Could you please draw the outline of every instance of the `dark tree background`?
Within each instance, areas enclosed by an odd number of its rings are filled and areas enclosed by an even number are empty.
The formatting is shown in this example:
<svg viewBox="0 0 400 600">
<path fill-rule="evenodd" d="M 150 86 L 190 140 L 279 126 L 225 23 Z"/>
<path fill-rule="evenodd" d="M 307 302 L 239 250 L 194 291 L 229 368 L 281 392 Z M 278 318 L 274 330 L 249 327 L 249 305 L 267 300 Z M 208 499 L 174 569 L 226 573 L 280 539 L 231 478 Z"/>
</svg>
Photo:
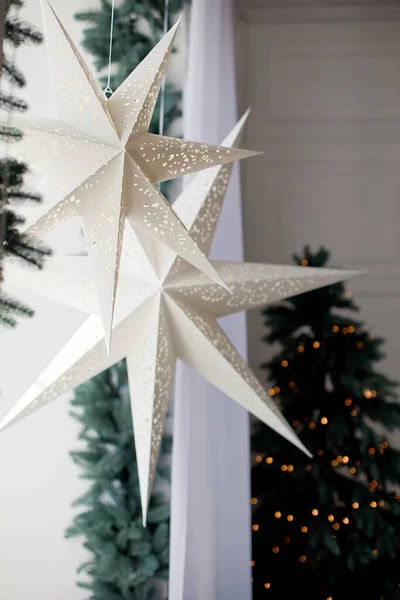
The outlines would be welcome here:
<svg viewBox="0 0 400 600">
<path fill-rule="evenodd" d="M 396 600 L 400 598 L 400 495 L 396 493 L 400 479 L 400 454 L 388 441 L 386 435 L 400 426 L 400 408 L 396 394 L 397 385 L 375 369 L 382 356 L 383 340 L 370 335 L 365 324 L 350 315 L 358 309 L 342 283 L 298 296 L 265 310 L 266 343 L 278 343 L 279 349 L 273 358 L 264 365 L 271 383 L 269 394 L 278 400 L 284 414 L 313 456 L 309 459 L 265 426 L 259 426 L 253 439 L 254 465 L 252 470 L 253 540 L 253 584 L 254 600 L 270 598 L 305 598 L 309 600 Z M 296 263 L 305 266 L 326 266 L 330 254 L 323 248 L 313 254 L 307 246 L 301 257 L 295 257 Z"/>
</svg>

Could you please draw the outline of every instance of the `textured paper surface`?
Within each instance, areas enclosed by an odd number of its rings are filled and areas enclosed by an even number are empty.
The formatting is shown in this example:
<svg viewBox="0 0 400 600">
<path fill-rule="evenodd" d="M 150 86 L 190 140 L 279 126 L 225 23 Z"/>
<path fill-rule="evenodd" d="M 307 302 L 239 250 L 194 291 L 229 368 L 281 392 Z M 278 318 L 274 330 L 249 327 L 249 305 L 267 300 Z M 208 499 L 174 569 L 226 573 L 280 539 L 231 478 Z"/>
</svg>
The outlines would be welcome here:
<svg viewBox="0 0 400 600">
<path fill-rule="evenodd" d="M 96 294 L 87 257 L 55 257 L 41 273 L 32 273 L 6 263 L 6 280 L 88 313 L 88 318 L 0 424 L 3 428 L 25 417 L 123 358 L 127 361 L 144 522 L 158 455 L 166 410 L 172 387 L 176 359 L 180 358 L 238 403 L 302 450 L 307 451 L 255 376 L 219 326 L 217 319 L 228 314 L 256 307 L 352 277 L 358 273 L 339 270 L 242 263 L 212 262 L 213 267 L 223 275 L 231 290 L 227 291 L 156 240 L 144 235 L 144 245 L 140 236 L 127 224 L 123 243 L 111 354 L 108 356 Z M 224 165 L 199 174 L 176 201 L 174 208 L 202 250 L 208 253 L 213 237 L 232 168 Z M 245 116 L 224 143 L 234 144 L 244 124 Z"/>
</svg>

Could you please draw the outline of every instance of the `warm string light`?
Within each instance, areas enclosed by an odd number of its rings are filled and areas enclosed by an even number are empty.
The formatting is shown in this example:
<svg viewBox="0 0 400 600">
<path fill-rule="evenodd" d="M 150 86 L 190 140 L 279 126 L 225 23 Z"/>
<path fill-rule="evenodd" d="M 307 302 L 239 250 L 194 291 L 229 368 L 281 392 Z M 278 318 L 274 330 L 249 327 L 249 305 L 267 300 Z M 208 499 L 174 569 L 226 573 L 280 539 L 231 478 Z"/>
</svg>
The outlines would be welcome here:
<svg viewBox="0 0 400 600">
<path fill-rule="evenodd" d="M 300 265 L 301 263 L 301 266 L 305 267 L 309 265 L 307 264 L 309 264 L 307 259 L 303 258 L 305 259 L 302 259 Z"/>
<path fill-rule="evenodd" d="M 281 366 L 285 368 L 287 367 L 289 363 L 288 362 L 287 360 L 282 360 L 281 362 Z"/>
<path fill-rule="evenodd" d="M 294 466 L 290 464 L 290 465 L 283 464 L 282 466 L 281 464 L 281 470 L 284 472 L 293 472 L 294 470 Z"/>
<path fill-rule="evenodd" d="M 252 505 L 256 505 L 258 501 L 258 499 L 254 497 L 250 499 L 250 501 Z"/>
<path fill-rule="evenodd" d="M 320 348 L 320 342 L 316 341 L 314 341 L 313 344 L 313 348 L 316 349 Z"/>
<path fill-rule="evenodd" d="M 345 456 L 338 455 L 336 458 L 331 460 L 331 465 L 334 467 L 336 467 L 342 464 L 348 464 L 350 460 L 350 458 L 349 457 L 345 455 Z"/>
<path fill-rule="evenodd" d="M 273 458 L 271 457 L 267 457 L 265 460 L 266 463 L 268 464 L 272 464 L 273 462 Z"/>
<path fill-rule="evenodd" d="M 257 524 L 253 524 L 252 526 L 252 530 L 255 532 L 257 532 L 259 529 L 259 525 Z"/>
<path fill-rule="evenodd" d="M 281 391 L 279 386 L 274 386 L 268 390 L 268 394 L 271 396 L 275 396 L 275 395 L 280 393 L 280 391 Z"/>
</svg>

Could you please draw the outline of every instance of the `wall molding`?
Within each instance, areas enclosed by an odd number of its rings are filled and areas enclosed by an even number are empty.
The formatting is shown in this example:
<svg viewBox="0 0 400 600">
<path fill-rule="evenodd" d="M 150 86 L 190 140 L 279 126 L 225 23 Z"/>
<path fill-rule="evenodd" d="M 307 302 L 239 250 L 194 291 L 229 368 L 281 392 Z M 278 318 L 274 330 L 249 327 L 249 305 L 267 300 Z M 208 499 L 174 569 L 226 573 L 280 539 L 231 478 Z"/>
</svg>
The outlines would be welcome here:
<svg viewBox="0 0 400 600">
<path fill-rule="evenodd" d="M 400 3 L 396 0 L 276 0 L 236 0 L 239 17 L 249 23 L 280 24 L 295 23 L 352 22 L 400 21 Z"/>
</svg>

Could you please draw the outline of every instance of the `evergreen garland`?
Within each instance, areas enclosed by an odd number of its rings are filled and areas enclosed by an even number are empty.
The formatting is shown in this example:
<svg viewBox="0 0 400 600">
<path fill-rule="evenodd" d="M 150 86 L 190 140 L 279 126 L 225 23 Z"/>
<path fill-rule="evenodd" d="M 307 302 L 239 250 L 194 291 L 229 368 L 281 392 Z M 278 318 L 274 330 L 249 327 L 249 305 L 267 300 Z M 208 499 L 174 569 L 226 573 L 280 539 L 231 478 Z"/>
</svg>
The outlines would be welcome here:
<svg viewBox="0 0 400 600">
<path fill-rule="evenodd" d="M 79 410 L 71 413 L 83 427 L 79 438 L 85 443 L 85 449 L 71 453 L 71 457 L 83 472 L 82 477 L 90 483 L 89 489 L 74 505 L 86 507 L 74 520 L 73 525 L 66 532 L 66 537 L 85 536 L 84 546 L 91 554 L 90 559 L 78 569 L 78 573 L 84 573 L 89 577 L 89 581 L 78 582 L 79 586 L 91 591 L 90 600 L 158 600 L 165 597 L 163 593 L 166 586 L 157 585 L 157 581 L 167 581 L 169 560 L 169 505 L 162 487 L 163 479 L 168 486 L 169 467 L 158 467 L 155 480 L 155 492 L 151 495 L 146 529 L 142 524 L 139 486 L 127 376 L 125 361 L 77 388 L 72 405 Z M 170 452 L 170 439 L 163 437 L 161 455 Z"/>
<path fill-rule="evenodd" d="M 44 245 L 21 232 L 20 228 L 24 221 L 11 208 L 12 204 L 27 201 L 40 202 L 40 196 L 24 191 L 24 176 L 28 170 L 28 166 L 11 158 L 5 158 L 0 161 L 0 284 L 3 279 L 1 259 L 11 256 L 19 258 L 27 265 L 40 268 L 43 264 L 44 258 L 51 253 Z M 16 9 L 20 9 L 23 5 L 22 0 L 8 0 L 4 34 L 5 43 L 15 49 L 26 43 L 39 44 L 42 40 L 42 35 L 28 24 L 23 22 L 12 12 Z M 0 95 L 0 108 L 10 113 L 14 111 L 22 112 L 28 110 L 25 102 L 11 94 L 4 92 L 4 80 L 12 86 L 20 88 L 25 86 L 25 79 L 12 60 L 7 56 L 3 56 L 2 69 L 2 91 Z M 0 324 L 8 326 L 16 326 L 16 316 L 32 316 L 32 311 L 20 302 L 7 296 L 0 289 Z M 0 124 L 0 139 L 3 143 L 16 142 L 20 140 L 22 136 L 19 130 L 7 124 Z"/>
<path fill-rule="evenodd" d="M 109 369 L 77 389 L 72 405 L 78 410 L 72 413 L 82 427 L 80 438 L 85 443 L 85 449 L 70 454 L 82 472 L 82 477 L 90 482 L 89 491 L 74 504 L 83 507 L 83 511 L 75 518 L 72 527 L 66 532 L 67 536 L 84 536 L 84 547 L 91 553 L 90 560 L 78 569 L 89 579 L 77 584 L 90 590 L 90 600 L 163 600 L 166 596 L 169 561 L 169 465 L 159 466 L 169 460 L 171 444 L 170 436 L 165 435 L 161 447 L 161 460 L 156 472 L 154 491 L 151 496 L 146 529 L 141 524 L 140 495 L 125 361 Z M 113 46 L 113 74 L 110 87 L 114 90 L 150 51 L 162 36 L 164 16 L 164 0 L 124 0 L 115 7 Z M 111 2 L 101 0 L 101 8 L 79 13 L 76 18 L 91 24 L 84 32 L 83 46 L 94 56 L 97 69 L 102 71 L 108 64 L 108 45 L 111 15 Z M 167 83 L 165 102 L 165 124 L 166 130 L 180 113 L 179 102 L 182 94 L 172 85 Z M 159 121 L 159 103 L 155 110 L 150 131 L 158 133 Z M 180 1 L 174 0 L 170 2 L 171 17 L 183 7 Z M 105 88 L 106 77 L 101 80 Z"/>
<path fill-rule="evenodd" d="M 284 415 L 313 455 L 311 460 L 268 428 L 260 425 L 253 439 L 253 449 L 256 454 L 252 475 L 253 535 L 253 600 L 304 597 L 310 600 L 399 600 L 400 582 L 398 570 L 400 555 L 400 494 L 394 493 L 400 482 L 400 452 L 387 441 L 386 434 L 400 428 L 400 408 L 397 395 L 397 384 L 375 370 L 375 364 L 382 359 L 383 340 L 370 335 L 364 323 L 350 316 L 357 308 L 343 283 L 303 294 L 264 311 L 268 331 L 265 341 L 279 345 L 279 350 L 265 366 L 271 386 L 269 393 L 282 406 Z M 324 248 L 313 254 L 307 246 L 301 257 L 295 257 L 296 264 L 324 267 L 330 256 Z"/>
</svg>

